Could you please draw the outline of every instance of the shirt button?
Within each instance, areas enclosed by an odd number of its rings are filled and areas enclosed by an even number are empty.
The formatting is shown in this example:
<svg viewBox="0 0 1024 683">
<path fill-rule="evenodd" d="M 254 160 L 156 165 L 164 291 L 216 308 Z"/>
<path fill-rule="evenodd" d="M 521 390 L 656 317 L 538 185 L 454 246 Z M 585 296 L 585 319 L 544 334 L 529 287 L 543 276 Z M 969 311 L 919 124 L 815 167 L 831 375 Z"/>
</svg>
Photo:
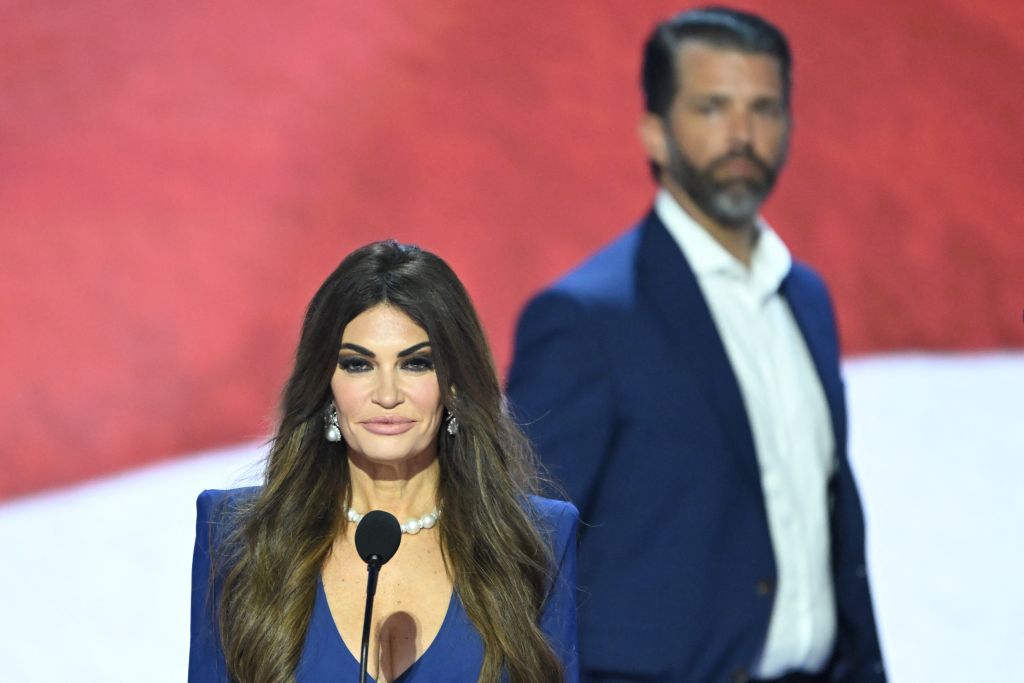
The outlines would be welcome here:
<svg viewBox="0 0 1024 683">
<path fill-rule="evenodd" d="M 731 679 L 732 683 L 748 683 L 750 679 L 747 670 L 743 668 L 737 668 L 732 674 Z"/>
<path fill-rule="evenodd" d="M 763 579 L 756 582 L 756 590 L 758 595 L 765 596 L 772 594 L 775 588 L 775 582 L 770 579 Z"/>
</svg>

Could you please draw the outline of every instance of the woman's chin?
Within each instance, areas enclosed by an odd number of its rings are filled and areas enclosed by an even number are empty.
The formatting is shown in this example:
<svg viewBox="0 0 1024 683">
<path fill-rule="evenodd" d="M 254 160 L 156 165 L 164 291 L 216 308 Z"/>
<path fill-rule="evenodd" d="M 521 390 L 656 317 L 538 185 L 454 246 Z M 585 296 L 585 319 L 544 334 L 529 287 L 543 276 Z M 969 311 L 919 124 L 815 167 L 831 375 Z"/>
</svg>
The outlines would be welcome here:
<svg viewBox="0 0 1024 683">
<path fill-rule="evenodd" d="M 349 449 L 349 459 L 358 465 L 363 464 L 374 466 L 391 466 L 400 467 L 405 466 L 424 467 L 434 460 L 436 453 L 436 447 L 432 445 L 426 448 L 412 448 L 406 445 L 396 443 L 394 444 L 375 444 L 359 450 Z"/>
</svg>

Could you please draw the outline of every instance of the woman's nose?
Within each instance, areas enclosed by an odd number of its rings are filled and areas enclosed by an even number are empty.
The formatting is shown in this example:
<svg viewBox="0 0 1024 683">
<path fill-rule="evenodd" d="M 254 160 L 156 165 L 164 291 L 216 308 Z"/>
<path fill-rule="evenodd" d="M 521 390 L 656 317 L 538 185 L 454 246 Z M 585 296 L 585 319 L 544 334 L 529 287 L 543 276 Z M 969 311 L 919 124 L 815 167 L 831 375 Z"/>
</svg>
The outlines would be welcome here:
<svg viewBox="0 0 1024 683">
<path fill-rule="evenodd" d="M 378 381 L 374 390 L 373 401 L 382 407 L 386 408 L 390 408 L 401 403 L 402 399 L 402 394 L 395 371 L 383 370 L 378 374 Z"/>
</svg>

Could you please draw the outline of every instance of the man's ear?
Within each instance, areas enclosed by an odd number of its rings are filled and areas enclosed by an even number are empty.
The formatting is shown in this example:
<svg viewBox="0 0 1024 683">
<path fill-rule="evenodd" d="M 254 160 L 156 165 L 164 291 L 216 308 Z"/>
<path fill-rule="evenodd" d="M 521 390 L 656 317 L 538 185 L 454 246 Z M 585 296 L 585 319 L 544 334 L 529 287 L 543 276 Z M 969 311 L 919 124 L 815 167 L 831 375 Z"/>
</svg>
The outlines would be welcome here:
<svg viewBox="0 0 1024 683">
<path fill-rule="evenodd" d="M 637 130 L 639 138 L 647 153 L 649 159 L 664 169 L 669 163 L 668 143 L 664 121 L 660 116 L 646 111 L 638 123 Z"/>
</svg>

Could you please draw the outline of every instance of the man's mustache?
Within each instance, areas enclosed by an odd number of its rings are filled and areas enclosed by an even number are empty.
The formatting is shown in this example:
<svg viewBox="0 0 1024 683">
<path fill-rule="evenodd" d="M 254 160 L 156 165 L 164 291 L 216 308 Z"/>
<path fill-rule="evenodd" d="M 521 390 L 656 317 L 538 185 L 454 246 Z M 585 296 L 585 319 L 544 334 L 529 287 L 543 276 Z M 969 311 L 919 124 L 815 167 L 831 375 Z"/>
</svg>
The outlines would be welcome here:
<svg viewBox="0 0 1024 683">
<path fill-rule="evenodd" d="M 745 149 L 728 153 L 720 157 L 712 162 L 709 167 L 709 172 L 714 173 L 719 168 L 730 161 L 738 159 L 747 160 L 756 166 L 761 172 L 765 179 L 769 180 L 774 177 L 775 172 L 771 165 L 759 157 L 750 149 Z"/>
</svg>

